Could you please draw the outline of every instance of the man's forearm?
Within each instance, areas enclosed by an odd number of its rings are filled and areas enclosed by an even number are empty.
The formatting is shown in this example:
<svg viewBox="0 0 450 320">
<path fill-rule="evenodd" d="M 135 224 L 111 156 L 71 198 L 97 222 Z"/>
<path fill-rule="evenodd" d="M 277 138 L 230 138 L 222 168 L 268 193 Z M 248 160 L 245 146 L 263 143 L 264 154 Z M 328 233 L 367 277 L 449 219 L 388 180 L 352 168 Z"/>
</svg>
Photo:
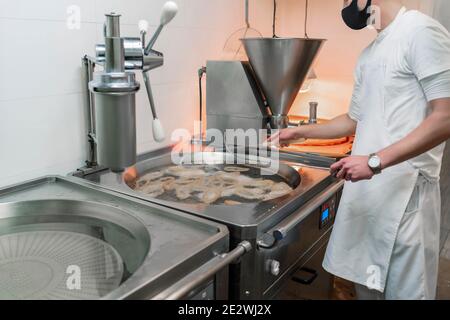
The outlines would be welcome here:
<svg viewBox="0 0 450 320">
<path fill-rule="evenodd" d="M 328 122 L 322 124 L 312 125 L 307 125 L 299 127 L 298 131 L 299 130 L 302 137 L 308 139 L 332 139 L 345 137 L 353 135 L 355 132 L 357 123 L 353 120 L 346 114 L 338 117 Z"/>
<path fill-rule="evenodd" d="M 416 129 L 402 140 L 378 152 L 378 154 L 381 159 L 382 167 L 385 168 L 393 166 L 413 158 L 422 154 L 446 141 L 450 138 L 450 115 L 448 110 L 441 109 L 441 111 L 434 112 Z"/>
</svg>

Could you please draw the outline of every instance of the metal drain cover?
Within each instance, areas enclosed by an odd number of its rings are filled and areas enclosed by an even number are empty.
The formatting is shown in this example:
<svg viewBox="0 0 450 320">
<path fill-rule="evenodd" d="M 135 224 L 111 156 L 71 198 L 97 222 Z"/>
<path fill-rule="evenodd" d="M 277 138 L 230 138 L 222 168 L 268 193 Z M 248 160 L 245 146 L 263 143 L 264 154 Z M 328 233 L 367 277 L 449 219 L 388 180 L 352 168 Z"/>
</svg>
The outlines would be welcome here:
<svg viewBox="0 0 450 320">
<path fill-rule="evenodd" d="M 57 231 L 38 231 L 34 232 L 24 232 L 0 236 L 0 299 L 47 299 L 53 300 L 76 299 L 98 299 L 120 286 L 123 275 L 123 261 L 117 251 L 109 244 L 96 238 L 80 233 Z"/>
</svg>

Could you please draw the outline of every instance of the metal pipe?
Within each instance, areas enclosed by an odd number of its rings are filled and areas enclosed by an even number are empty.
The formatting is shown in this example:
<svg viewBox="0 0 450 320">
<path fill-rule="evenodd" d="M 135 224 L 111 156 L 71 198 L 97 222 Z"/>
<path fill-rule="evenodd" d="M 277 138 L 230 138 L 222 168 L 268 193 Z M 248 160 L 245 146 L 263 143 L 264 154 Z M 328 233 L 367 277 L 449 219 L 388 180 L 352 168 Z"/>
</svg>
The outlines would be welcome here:
<svg viewBox="0 0 450 320">
<path fill-rule="evenodd" d="M 151 51 L 165 25 L 167 25 L 176 15 L 178 11 L 178 7 L 176 3 L 171 1 L 167 1 L 163 7 L 161 15 L 160 23 L 155 33 L 151 39 L 149 43 L 145 49 L 145 55 L 149 55 Z"/>
<path fill-rule="evenodd" d="M 105 63 L 105 71 L 108 73 L 115 73 L 124 72 L 125 68 L 124 45 L 123 39 L 119 38 L 105 38 L 105 48 L 106 52 L 105 54 L 106 58 Z"/>
<path fill-rule="evenodd" d="M 120 14 L 112 13 L 108 14 L 106 14 L 106 19 L 105 28 L 104 32 L 105 32 L 104 36 L 110 38 L 115 38 L 120 37 Z"/>
<path fill-rule="evenodd" d="M 202 80 L 204 75 L 207 71 L 206 67 L 204 66 L 203 66 L 198 70 L 199 88 L 199 118 L 200 124 L 199 131 L 200 135 L 199 139 L 202 140 L 203 136 L 203 95 Z"/>
<path fill-rule="evenodd" d="M 249 0 L 245 0 L 245 20 L 247 28 L 250 28 L 249 15 Z"/>
<path fill-rule="evenodd" d="M 177 300 L 185 298 L 190 292 L 211 278 L 222 269 L 236 261 L 244 255 L 252 250 L 252 246 L 250 242 L 246 241 L 242 241 L 234 250 L 226 254 L 217 256 L 204 265 L 181 280 L 171 287 L 154 297 L 153 300 Z"/>
<path fill-rule="evenodd" d="M 142 48 L 145 48 L 146 38 L 147 32 L 145 31 L 141 31 L 141 44 Z"/>
<path fill-rule="evenodd" d="M 143 55 L 142 42 L 141 38 L 135 37 L 136 38 L 130 37 L 124 37 L 124 42 L 125 60 L 128 61 L 143 60 Z M 106 48 L 104 44 L 97 44 L 95 48 L 97 61 L 105 61 Z"/>
<path fill-rule="evenodd" d="M 120 15 L 112 13 L 106 15 L 105 32 L 105 71 L 108 73 L 120 72 L 124 72 L 125 68 L 125 55 L 124 42 L 123 38 L 120 38 Z"/>
<path fill-rule="evenodd" d="M 159 25 L 155 33 L 149 42 L 145 50 L 145 55 L 148 55 L 152 49 L 157 40 L 161 33 L 164 27 L 164 25 Z"/>
<path fill-rule="evenodd" d="M 318 103 L 316 102 L 310 102 L 309 104 L 310 108 L 309 113 L 309 124 L 317 124 L 317 119 Z"/>
<path fill-rule="evenodd" d="M 84 89 L 85 94 L 84 96 L 85 100 L 85 104 L 87 108 L 88 126 L 89 126 L 88 131 L 88 133 L 92 132 L 93 123 L 91 107 L 91 102 L 89 86 L 89 82 L 92 80 L 89 68 L 89 61 L 86 55 L 82 59 L 82 65 L 84 77 L 83 79 L 84 81 Z"/>
<path fill-rule="evenodd" d="M 294 161 L 298 161 L 307 165 L 322 168 L 328 169 L 337 161 L 343 157 L 342 155 L 334 154 L 319 154 L 304 152 L 300 153 L 296 152 L 292 152 L 284 150 L 280 150 L 280 154 L 287 156 Z"/>
<path fill-rule="evenodd" d="M 89 152 L 88 159 L 86 162 L 87 167 L 90 168 L 94 167 L 98 165 L 97 160 L 97 147 L 95 139 L 96 128 L 95 121 L 95 106 L 93 96 L 89 88 L 89 83 L 93 80 L 93 76 L 95 67 L 95 63 L 93 59 L 86 55 L 82 60 L 82 66 L 85 77 L 84 76 L 85 88 L 85 103 L 87 111 L 88 125 L 89 148 Z"/>
<path fill-rule="evenodd" d="M 88 60 L 88 65 L 89 81 L 87 84 L 88 94 L 89 92 L 89 97 L 90 113 L 92 121 L 91 122 L 90 128 L 90 132 L 95 135 L 96 131 L 95 118 L 95 106 L 93 96 L 89 89 L 89 82 L 92 81 L 93 79 L 94 71 L 95 67 L 95 63 L 90 60 Z"/>
</svg>

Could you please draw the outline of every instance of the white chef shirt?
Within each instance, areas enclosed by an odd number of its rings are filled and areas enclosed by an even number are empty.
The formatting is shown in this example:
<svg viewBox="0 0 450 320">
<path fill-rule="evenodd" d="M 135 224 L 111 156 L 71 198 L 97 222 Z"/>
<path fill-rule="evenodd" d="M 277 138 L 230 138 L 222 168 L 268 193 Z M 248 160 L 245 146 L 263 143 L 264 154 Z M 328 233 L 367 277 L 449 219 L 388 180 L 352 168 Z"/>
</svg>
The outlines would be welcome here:
<svg viewBox="0 0 450 320">
<path fill-rule="evenodd" d="M 349 113 L 350 117 L 356 121 L 360 121 L 364 116 L 364 101 L 359 100 L 361 84 L 370 81 L 370 74 L 364 74 L 365 64 L 379 64 L 379 68 L 384 68 L 384 75 L 383 106 L 385 124 L 390 136 L 392 144 L 404 138 L 421 124 L 430 113 L 429 101 L 439 98 L 450 97 L 450 89 L 448 80 L 450 69 L 450 34 L 439 22 L 416 10 L 407 11 L 403 8 L 392 23 L 378 35 L 372 44 L 363 51 L 358 62 L 355 73 L 355 85 Z M 423 175 L 431 179 L 439 179 L 442 159 L 445 143 L 409 161 L 412 166 L 420 170 Z"/>
<path fill-rule="evenodd" d="M 422 87 L 427 100 L 428 102 L 435 100 L 450 97 L 450 70 L 448 70 L 443 72 L 426 78 L 420 81 Z"/>
</svg>

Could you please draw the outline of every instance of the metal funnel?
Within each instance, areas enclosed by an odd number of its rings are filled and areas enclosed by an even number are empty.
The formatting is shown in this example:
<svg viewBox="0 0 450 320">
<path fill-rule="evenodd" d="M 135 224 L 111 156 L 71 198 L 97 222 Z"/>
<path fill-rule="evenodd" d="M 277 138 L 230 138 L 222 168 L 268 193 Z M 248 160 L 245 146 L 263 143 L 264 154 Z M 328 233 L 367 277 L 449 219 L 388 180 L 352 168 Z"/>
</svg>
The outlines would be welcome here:
<svg viewBox="0 0 450 320">
<path fill-rule="evenodd" d="M 273 114 L 276 117 L 286 118 L 298 93 L 307 77 L 309 71 L 325 40 L 321 39 L 285 38 L 248 38 L 242 40 L 251 66 Z"/>
</svg>

